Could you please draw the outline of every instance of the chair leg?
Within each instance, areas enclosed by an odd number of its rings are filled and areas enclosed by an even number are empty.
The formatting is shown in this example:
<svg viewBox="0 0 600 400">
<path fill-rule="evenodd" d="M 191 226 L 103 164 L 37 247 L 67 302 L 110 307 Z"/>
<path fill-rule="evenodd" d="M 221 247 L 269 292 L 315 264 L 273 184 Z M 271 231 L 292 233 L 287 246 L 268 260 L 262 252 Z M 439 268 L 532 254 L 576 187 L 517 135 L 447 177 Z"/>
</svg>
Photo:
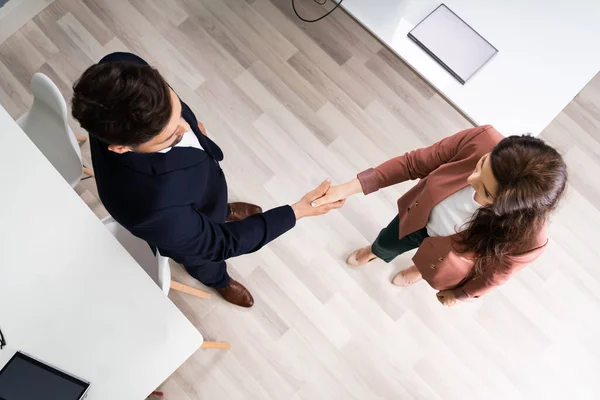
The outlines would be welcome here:
<svg viewBox="0 0 600 400">
<path fill-rule="evenodd" d="M 189 294 L 197 297 L 205 299 L 209 299 L 211 298 L 211 294 L 209 293 L 193 287 L 185 285 L 175 281 L 171 281 L 170 284 L 170 288 L 174 290 Z"/>
<path fill-rule="evenodd" d="M 80 145 L 81 145 L 87 141 L 88 139 L 87 137 L 83 136 L 76 135 L 76 139 L 79 144 Z"/>
<path fill-rule="evenodd" d="M 202 349 L 215 349 L 230 350 L 231 348 L 231 344 L 227 342 L 210 342 L 204 341 L 202 345 L 201 346 Z"/>
<path fill-rule="evenodd" d="M 95 176 L 93 171 L 90 169 L 86 167 L 83 167 L 83 173 L 91 177 L 94 177 Z"/>
</svg>

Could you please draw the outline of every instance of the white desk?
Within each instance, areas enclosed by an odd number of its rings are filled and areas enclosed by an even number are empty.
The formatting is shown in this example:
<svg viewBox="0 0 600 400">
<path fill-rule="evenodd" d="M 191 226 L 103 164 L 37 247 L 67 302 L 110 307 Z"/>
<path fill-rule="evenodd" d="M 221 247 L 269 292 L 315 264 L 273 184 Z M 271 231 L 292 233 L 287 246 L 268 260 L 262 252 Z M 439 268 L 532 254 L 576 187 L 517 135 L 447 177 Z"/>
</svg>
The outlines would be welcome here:
<svg viewBox="0 0 600 400">
<path fill-rule="evenodd" d="M 151 393 L 191 355 L 199 348 L 203 340 L 200 334 L 112 236 L 4 110 L 0 105 L 0 324 L 8 345 L 0 352 L 0 368 L 4 365 L 16 351 L 20 350 L 91 382 L 89 400 L 141 400 Z"/>
<path fill-rule="evenodd" d="M 385 43 L 460 109 L 478 124 L 492 124 L 504 134 L 540 133 L 600 70 L 600 54 L 598 50 L 600 37 L 600 1 L 593 0 L 360 0 L 344 0 L 342 6 Z M 425 52 L 407 37 L 407 33 L 442 2 L 456 13 L 499 50 L 498 54 L 463 86 Z"/>
</svg>

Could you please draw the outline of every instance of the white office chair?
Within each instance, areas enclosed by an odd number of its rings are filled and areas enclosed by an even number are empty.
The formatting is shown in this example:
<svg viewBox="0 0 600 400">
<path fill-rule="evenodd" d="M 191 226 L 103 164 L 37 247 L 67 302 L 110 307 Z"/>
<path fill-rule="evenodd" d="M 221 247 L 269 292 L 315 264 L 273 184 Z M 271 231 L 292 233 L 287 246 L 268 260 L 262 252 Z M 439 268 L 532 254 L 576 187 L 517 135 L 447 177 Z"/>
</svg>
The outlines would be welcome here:
<svg viewBox="0 0 600 400">
<path fill-rule="evenodd" d="M 74 187 L 81 181 L 82 171 L 93 177 L 93 173 L 89 168 L 84 168 L 79 144 L 85 141 L 86 137 L 76 137 L 68 124 L 66 103 L 61 93 L 52 80 L 42 73 L 36 73 L 31 80 L 31 88 L 34 98 L 31 108 L 17 120 L 18 124 L 44 155 L 52 164 L 69 184 Z"/>
<path fill-rule="evenodd" d="M 176 290 L 182 292 L 205 299 L 209 299 L 212 295 L 203 291 L 171 280 L 170 266 L 167 258 L 158 254 L 155 256 L 147 243 L 133 235 L 110 216 L 101 219 L 105 226 L 128 252 L 159 286 L 167 296 L 170 289 Z M 203 341 L 201 348 L 206 349 L 218 349 L 229 350 L 232 346 L 227 342 L 221 342 Z M 157 395 L 161 392 L 156 392 Z"/>
<path fill-rule="evenodd" d="M 207 299 L 212 296 L 208 293 L 203 291 L 171 280 L 171 275 L 169 263 L 169 259 L 159 254 L 155 256 L 147 243 L 143 240 L 133 235 L 110 216 L 102 220 L 105 226 L 129 253 L 167 295 L 171 289 L 190 294 L 202 298 Z"/>
</svg>

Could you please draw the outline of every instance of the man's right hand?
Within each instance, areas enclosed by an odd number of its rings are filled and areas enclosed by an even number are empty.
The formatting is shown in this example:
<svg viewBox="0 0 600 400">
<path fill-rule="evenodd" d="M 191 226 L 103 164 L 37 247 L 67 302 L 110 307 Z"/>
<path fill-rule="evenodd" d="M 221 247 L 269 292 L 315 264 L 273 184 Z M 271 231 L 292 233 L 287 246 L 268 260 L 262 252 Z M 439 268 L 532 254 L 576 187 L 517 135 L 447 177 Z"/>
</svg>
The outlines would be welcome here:
<svg viewBox="0 0 600 400">
<path fill-rule="evenodd" d="M 325 214 L 330 211 L 342 207 L 345 202 L 345 199 L 340 200 L 317 207 L 312 206 L 312 203 L 316 200 L 324 196 L 328 191 L 331 185 L 331 181 L 329 178 L 312 191 L 308 193 L 298 202 L 291 206 L 296 216 L 296 220 L 306 217 L 321 215 Z"/>
</svg>

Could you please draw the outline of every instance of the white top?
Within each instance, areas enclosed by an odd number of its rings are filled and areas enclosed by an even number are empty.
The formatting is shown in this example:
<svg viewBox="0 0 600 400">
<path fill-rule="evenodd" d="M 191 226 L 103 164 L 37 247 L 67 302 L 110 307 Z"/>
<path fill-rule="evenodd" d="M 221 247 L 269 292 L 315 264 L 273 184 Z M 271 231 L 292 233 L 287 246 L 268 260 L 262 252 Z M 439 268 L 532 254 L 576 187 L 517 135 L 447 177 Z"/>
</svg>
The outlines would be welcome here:
<svg viewBox="0 0 600 400">
<path fill-rule="evenodd" d="M 377 36 L 446 97 L 479 125 L 490 124 L 506 135 L 529 133 L 537 136 L 600 70 L 600 53 L 597 49 L 600 36 L 600 1 L 588 0 L 555 1 L 457 0 L 443 1 L 455 13 L 500 51 L 463 86 L 456 79 L 406 35 L 442 2 L 437 0 L 345 0 L 341 5 Z"/>
<path fill-rule="evenodd" d="M 4 110 L 0 107 L 0 184 L 2 191 L 0 198 L 0 325 L 8 345 L 0 352 L 0 369 L 19 350 L 90 382 L 89 400 L 144 399 L 181 365 L 202 343 L 202 336 L 109 232 Z"/>
<path fill-rule="evenodd" d="M 194 132 L 190 130 L 184 133 L 181 141 L 177 144 L 174 147 L 192 147 L 202 150 L 204 150 Z M 170 151 L 173 147 L 168 148 L 158 151 L 161 153 L 166 153 Z"/>
<path fill-rule="evenodd" d="M 445 198 L 432 209 L 426 228 L 429 236 L 434 237 L 441 236 L 443 237 L 452 235 L 463 230 L 466 224 L 481 205 L 474 200 L 475 195 L 475 191 L 470 185 Z"/>
</svg>

